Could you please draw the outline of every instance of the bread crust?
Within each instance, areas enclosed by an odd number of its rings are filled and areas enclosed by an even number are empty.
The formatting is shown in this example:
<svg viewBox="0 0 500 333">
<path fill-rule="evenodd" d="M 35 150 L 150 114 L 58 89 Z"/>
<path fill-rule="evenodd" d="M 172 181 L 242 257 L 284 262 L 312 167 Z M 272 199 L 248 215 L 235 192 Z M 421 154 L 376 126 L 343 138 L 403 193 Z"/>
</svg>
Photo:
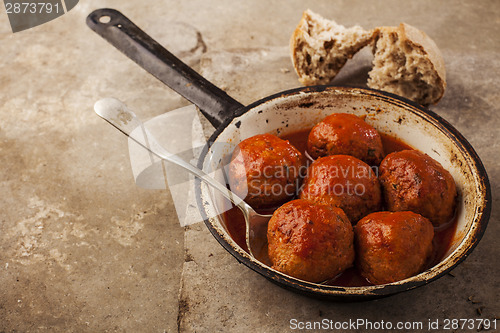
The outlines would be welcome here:
<svg viewBox="0 0 500 333">
<path fill-rule="evenodd" d="M 426 53 L 429 59 L 434 66 L 435 70 L 445 83 L 446 79 L 446 73 L 444 61 L 441 52 L 435 43 L 425 32 L 418 29 L 408 24 L 404 23 L 400 23 L 399 29 L 401 32 L 401 37 L 409 43 L 413 44 L 415 47 L 419 47 L 425 53 Z"/>
<path fill-rule="evenodd" d="M 402 38 L 410 44 L 421 49 L 427 56 L 430 62 L 437 74 L 439 79 L 439 83 L 441 87 L 441 93 L 437 99 L 432 103 L 437 103 L 442 97 L 446 89 L 446 73 L 444 60 L 441 52 L 435 43 L 425 32 L 405 23 L 400 23 L 399 29 L 401 33 Z"/>
</svg>

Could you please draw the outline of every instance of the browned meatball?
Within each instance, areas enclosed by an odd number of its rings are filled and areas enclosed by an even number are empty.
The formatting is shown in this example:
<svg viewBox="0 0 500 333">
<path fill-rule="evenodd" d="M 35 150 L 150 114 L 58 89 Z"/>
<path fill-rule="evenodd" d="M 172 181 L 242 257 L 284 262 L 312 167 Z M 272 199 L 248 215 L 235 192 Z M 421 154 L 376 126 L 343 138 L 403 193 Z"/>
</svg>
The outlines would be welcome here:
<svg viewBox="0 0 500 333">
<path fill-rule="evenodd" d="M 239 143 L 233 154 L 229 167 L 229 182 L 231 190 L 244 199 L 248 203 L 256 207 L 269 206 L 275 205 L 281 203 L 295 195 L 299 184 L 301 168 L 305 166 L 305 160 L 302 154 L 292 145 L 287 141 L 281 139 L 274 135 L 268 134 L 261 134 L 248 138 Z"/>
<path fill-rule="evenodd" d="M 309 168 L 300 193 L 300 198 L 317 201 L 341 208 L 345 212 L 352 224 L 354 224 L 361 218 L 372 212 L 380 210 L 382 197 L 379 181 L 374 171 L 365 163 L 355 157 L 344 155 L 334 155 L 320 158 L 313 162 Z"/>
<path fill-rule="evenodd" d="M 335 113 L 328 116 L 322 121 L 313 127 L 308 138 L 308 153 L 314 158 L 330 155 L 351 155 L 373 166 L 379 165 L 382 160 L 384 155 L 382 141 L 379 132 L 361 118 L 352 114 L 340 113 Z"/>
<path fill-rule="evenodd" d="M 380 166 L 380 181 L 383 188 L 385 200 L 388 210 L 393 211 L 412 211 L 421 215 L 429 219 L 436 227 L 447 223 L 454 215 L 457 191 L 455 183 L 450 173 L 442 167 L 440 163 L 436 161 L 429 156 L 417 150 L 406 150 L 389 154 L 383 161 Z"/>
<path fill-rule="evenodd" d="M 356 264 L 361 274 L 373 284 L 383 284 L 398 281 L 420 273 L 425 267 L 427 261 L 433 250 L 432 242 L 434 235 L 434 230 L 430 221 L 418 214 L 411 212 L 375 212 L 361 219 L 355 227 Z"/>
<path fill-rule="evenodd" d="M 267 235 L 269 244 L 268 253 L 274 269 L 300 279 L 313 282 L 321 282 L 334 277 L 353 265 L 354 257 L 353 232 L 351 224 L 342 210 L 334 207 L 307 200 L 297 199 L 285 204 L 275 211 L 269 222 Z"/>
</svg>

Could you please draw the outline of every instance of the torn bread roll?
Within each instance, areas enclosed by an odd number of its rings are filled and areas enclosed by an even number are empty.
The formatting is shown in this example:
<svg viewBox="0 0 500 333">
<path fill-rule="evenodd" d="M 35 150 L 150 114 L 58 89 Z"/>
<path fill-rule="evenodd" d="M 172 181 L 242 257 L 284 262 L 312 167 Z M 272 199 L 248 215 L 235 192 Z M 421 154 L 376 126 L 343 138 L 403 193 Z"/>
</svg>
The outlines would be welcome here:
<svg viewBox="0 0 500 333">
<path fill-rule="evenodd" d="M 369 73 L 368 87 L 394 93 L 424 105 L 437 103 L 443 95 L 446 87 L 446 76 L 444 62 L 441 54 L 435 43 L 423 32 L 403 22 L 397 27 L 381 27 L 367 31 L 359 26 L 347 28 L 332 21 L 324 18 L 310 10 L 306 10 L 292 36 L 290 45 L 292 61 L 300 82 L 305 85 L 327 84 L 332 81 L 347 61 L 366 45 L 372 44 L 374 56 L 372 69 Z"/>
<path fill-rule="evenodd" d="M 301 83 L 305 85 L 310 85 L 327 84 L 335 77 L 347 61 L 349 59 L 362 48 L 370 43 L 374 39 L 375 30 L 370 31 L 366 31 L 359 26 L 348 28 L 326 19 L 310 10 L 306 10 L 292 36 L 290 45 L 293 64 Z"/>
<path fill-rule="evenodd" d="M 379 29 L 373 51 L 374 55 L 373 64 L 373 69 L 369 72 L 368 87 L 393 93 L 407 98 L 423 105 L 434 104 L 440 100 L 444 93 L 446 86 L 446 72 L 443 58 L 436 44 L 423 32 L 405 23 L 401 23 L 398 27 L 383 27 Z"/>
</svg>

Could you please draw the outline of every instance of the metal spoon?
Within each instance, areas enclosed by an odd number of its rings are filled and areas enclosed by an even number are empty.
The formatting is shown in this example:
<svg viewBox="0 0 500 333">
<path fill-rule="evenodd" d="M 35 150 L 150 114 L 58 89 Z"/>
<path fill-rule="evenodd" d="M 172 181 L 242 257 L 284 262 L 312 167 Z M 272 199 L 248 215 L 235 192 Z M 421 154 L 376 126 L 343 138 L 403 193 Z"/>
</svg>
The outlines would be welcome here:
<svg viewBox="0 0 500 333">
<path fill-rule="evenodd" d="M 182 159 L 178 156 L 169 152 L 163 147 L 159 143 L 147 129 L 134 113 L 122 102 L 113 98 L 105 98 L 95 102 L 94 109 L 97 114 L 124 134 L 155 155 L 162 159 L 180 166 L 220 192 L 225 197 L 241 210 L 244 216 L 246 224 L 246 244 L 251 255 L 255 258 L 262 257 L 263 251 L 267 243 L 267 224 L 272 215 L 264 215 L 257 213 L 254 209 L 226 187 L 203 171 Z M 140 127 L 142 131 L 134 131 Z"/>
</svg>

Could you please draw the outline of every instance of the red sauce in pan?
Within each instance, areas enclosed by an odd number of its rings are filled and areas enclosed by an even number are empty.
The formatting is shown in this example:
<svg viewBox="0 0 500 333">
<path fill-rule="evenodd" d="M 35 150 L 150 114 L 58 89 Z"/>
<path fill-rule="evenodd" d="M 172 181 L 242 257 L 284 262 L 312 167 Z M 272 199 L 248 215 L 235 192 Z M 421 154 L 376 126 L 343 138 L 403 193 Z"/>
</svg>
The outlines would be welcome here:
<svg viewBox="0 0 500 333">
<path fill-rule="evenodd" d="M 434 246 L 433 252 L 431 257 L 428 261 L 427 268 L 431 268 L 440 262 L 449 249 L 456 230 L 456 218 L 454 218 L 445 229 L 435 231 L 433 242 Z M 229 234 L 240 247 L 247 251 L 245 236 L 245 223 L 244 218 L 241 212 L 237 207 L 234 207 L 223 214 Z M 372 284 L 361 276 L 355 267 L 348 269 L 327 284 L 337 286 L 348 287 L 367 286 Z M 380 132 L 385 154 L 413 148 L 398 139 Z M 290 134 L 281 136 L 282 139 L 289 140 L 300 152 L 305 153 L 307 146 L 307 139 L 310 130 L 303 130 Z M 257 254 L 257 259 L 270 266 L 271 265 L 266 253 Z M 277 207 L 258 210 L 259 213 L 271 214 Z"/>
</svg>

